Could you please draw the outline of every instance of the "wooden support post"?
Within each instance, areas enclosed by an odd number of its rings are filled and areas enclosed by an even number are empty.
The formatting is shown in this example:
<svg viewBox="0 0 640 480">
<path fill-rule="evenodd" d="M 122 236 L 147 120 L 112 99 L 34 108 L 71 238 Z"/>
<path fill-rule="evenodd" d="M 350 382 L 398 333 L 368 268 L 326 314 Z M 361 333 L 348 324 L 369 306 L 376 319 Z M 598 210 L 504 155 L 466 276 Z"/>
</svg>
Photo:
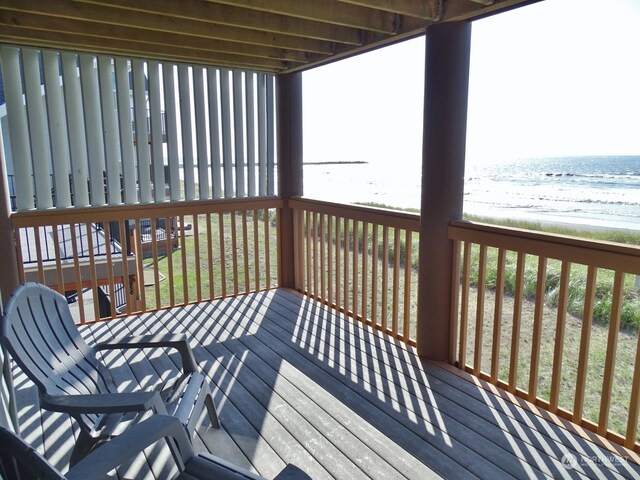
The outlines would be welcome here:
<svg viewBox="0 0 640 480">
<path fill-rule="evenodd" d="M 3 273 L 0 277 L 0 286 L 1 298 L 7 301 L 10 295 L 19 283 L 19 279 L 17 257 L 11 220 L 11 213 L 10 194 L 8 184 L 7 170 L 5 162 L 2 135 L 0 130 L 0 251 L 3 252 L 1 264 Z"/>
<path fill-rule="evenodd" d="M 449 221 L 462 218 L 469 67 L 471 28 L 470 22 L 453 22 L 433 25 L 427 29 L 426 42 L 424 121 L 420 239 L 420 260 L 417 337 L 418 353 L 426 358 L 443 361 L 450 360 L 451 297 L 452 277 L 453 244 L 448 238 Z"/>
<path fill-rule="evenodd" d="M 302 73 L 296 73 L 277 76 L 277 96 L 278 170 L 279 194 L 284 200 L 280 223 L 280 247 L 279 256 L 280 260 L 279 287 L 295 288 L 295 271 L 293 210 L 289 206 L 289 198 L 302 195 L 303 191 L 302 104 Z"/>
</svg>

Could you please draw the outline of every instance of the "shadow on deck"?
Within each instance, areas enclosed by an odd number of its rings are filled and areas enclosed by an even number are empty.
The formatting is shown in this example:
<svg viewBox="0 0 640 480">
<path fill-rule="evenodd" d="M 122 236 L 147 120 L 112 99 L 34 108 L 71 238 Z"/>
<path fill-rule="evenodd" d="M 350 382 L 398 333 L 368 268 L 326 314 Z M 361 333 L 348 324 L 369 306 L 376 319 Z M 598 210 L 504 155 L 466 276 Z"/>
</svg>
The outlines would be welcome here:
<svg viewBox="0 0 640 480">
<path fill-rule="evenodd" d="M 640 478 L 638 466 L 584 438 L 486 390 L 445 366 L 419 359 L 411 348 L 294 292 L 280 289 L 132 317 L 124 320 L 81 327 L 90 343 L 126 335 L 165 332 L 188 332 L 200 368 L 209 375 L 223 429 L 200 428 L 195 440 L 196 448 L 208 450 L 270 478 L 287 463 L 295 463 L 314 478 L 380 478 L 490 478 L 573 477 Z M 38 410 L 36 389 L 16 370 L 16 390 L 23 436 L 61 469 L 66 470 L 73 439 L 73 427 L 68 417 Z M 103 359 L 115 373 L 124 391 L 137 381 L 150 387 L 169 381 L 178 369 L 179 358 L 171 352 L 107 352 Z M 165 478 L 171 473 L 162 450 L 150 452 L 121 476 L 128 478 Z"/>
</svg>

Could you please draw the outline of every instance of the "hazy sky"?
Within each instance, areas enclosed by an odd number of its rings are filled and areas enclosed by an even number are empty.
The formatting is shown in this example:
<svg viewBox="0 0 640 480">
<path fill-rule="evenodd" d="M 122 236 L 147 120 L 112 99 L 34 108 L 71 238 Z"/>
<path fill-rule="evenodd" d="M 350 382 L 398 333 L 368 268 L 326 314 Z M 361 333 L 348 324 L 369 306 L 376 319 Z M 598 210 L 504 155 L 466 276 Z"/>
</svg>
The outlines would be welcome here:
<svg viewBox="0 0 640 480">
<path fill-rule="evenodd" d="M 546 0 L 539 3 L 474 22 L 472 29 L 471 69 L 467 137 L 468 163 L 524 157 L 570 155 L 640 154 L 640 0 Z M 342 160 L 388 161 L 392 157 L 397 165 L 419 163 L 421 154 L 424 59 L 424 37 L 306 72 L 303 76 L 305 161 Z"/>
</svg>

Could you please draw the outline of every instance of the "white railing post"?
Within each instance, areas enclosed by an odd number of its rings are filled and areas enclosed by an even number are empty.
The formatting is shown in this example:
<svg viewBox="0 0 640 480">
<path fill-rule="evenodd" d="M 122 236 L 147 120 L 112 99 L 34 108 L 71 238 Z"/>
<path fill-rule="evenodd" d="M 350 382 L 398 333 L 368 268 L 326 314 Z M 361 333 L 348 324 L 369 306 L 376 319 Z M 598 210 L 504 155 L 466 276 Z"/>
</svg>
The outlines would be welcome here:
<svg viewBox="0 0 640 480">
<path fill-rule="evenodd" d="M 80 58 L 80 68 L 85 125 L 88 157 L 90 192 L 90 205 L 102 205 L 106 204 L 104 180 L 105 159 L 104 146 L 105 139 L 102 126 L 102 118 L 100 112 L 100 101 L 96 60 L 94 56 L 82 54 Z"/>
<path fill-rule="evenodd" d="M 4 83 L 4 90 L 8 116 L 11 120 L 8 124 L 9 128 L 10 142 L 12 147 L 13 169 L 15 185 L 16 201 L 18 210 L 29 210 L 34 208 L 33 170 L 32 169 L 31 150 L 26 109 L 24 104 L 20 71 L 20 52 L 18 48 L 1 45 L 0 50 L 2 60 L 1 64 Z"/>
<path fill-rule="evenodd" d="M 59 54 L 49 51 L 42 52 L 45 82 L 45 93 L 48 115 L 48 124 L 51 143 L 51 152 L 53 163 L 53 168 L 55 199 L 55 207 L 66 208 L 71 206 L 70 184 L 69 180 L 70 170 L 70 158 L 67 122 L 64 106 L 63 91 L 60 79 L 59 60 Z"/>
<path fill-rule="evenodd" d="M 89 177 L 87 147 L 87 140 L 83 115 L 82 91 L 79 73 L 77 55 L 70 53 L 62 53 L 63 84 L 66 109 L 66 115 L 68 126 L 68 132 L 75 132 L 68 137 L 69 145 L 73 191 L 73 205 L 77 207 L 84 207 L 90 205 L 89 193 L 87 180 Z"/>
</svg>

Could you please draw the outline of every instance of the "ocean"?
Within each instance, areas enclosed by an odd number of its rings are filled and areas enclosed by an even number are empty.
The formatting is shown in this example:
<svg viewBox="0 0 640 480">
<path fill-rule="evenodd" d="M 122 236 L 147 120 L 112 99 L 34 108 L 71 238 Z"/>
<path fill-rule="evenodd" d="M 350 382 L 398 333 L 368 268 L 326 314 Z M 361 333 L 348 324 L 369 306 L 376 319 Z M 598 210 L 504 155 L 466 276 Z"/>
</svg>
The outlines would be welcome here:
<svg viewBox="0 0 640 480">
<path fill-rule="evenodd" d="M 464 208 L 465 213 L 486 217 L 519 219 L 544 223 L 562 223 L 585 227 L 611 228 L 640 230 L 640 156 L 578 156 L 526 159 L 466 166 Z M 375 162 L 363 163 L 338 163 L 304 164 L 304 196 L 343 203 L 373 202 L 399 208 L 420 208 L 420 164 Z"/>
</svg>

